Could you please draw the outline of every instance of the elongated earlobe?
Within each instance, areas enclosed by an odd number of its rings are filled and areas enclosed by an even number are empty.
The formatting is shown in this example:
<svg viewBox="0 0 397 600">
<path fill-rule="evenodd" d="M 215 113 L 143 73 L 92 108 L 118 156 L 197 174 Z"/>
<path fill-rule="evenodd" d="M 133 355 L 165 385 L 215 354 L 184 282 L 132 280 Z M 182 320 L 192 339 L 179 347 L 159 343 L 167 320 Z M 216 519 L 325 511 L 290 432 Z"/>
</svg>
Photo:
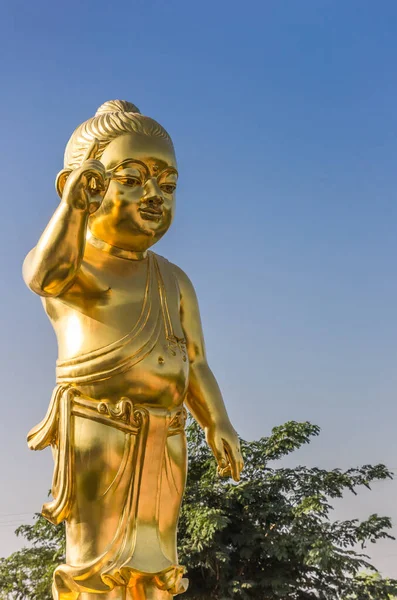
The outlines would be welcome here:
<svg viewBox="0 0 397 600">
<path fill-rule="evenodd" d="M 62 199 L 63 192 L 67 179 L 72 171 L 72 169 L 62 169 L 58 174 L 56 178 L 55 184 L 56 190 L 60 198 Z"/>
</svg>

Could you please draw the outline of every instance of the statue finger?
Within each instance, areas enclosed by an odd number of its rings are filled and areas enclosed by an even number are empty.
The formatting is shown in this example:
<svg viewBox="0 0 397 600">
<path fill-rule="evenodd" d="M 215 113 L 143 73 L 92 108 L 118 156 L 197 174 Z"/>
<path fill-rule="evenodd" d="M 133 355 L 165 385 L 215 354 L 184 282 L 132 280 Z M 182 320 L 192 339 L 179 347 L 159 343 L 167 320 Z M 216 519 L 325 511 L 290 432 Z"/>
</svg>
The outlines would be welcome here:
<svg viewBox="0 0 397 600">
<path fill-rule="evenodd" d="M 85 174 L 89 172 L 100 175 L 101 177 L 105 178 L 109 176 L 109 173 L 107 173 L 105 168 L 103 164 L 99 161 L 94 159 L 89 159 L 82 164 L 80 168 L 81 172 Z"/>
<path fill-rule="evenodd" d="M 228 464 L 227 456 L 226 456 L 222 440 L 215 437 L 215 439 L 211 440 L 210 446 L 217 461 L 219 468 L 222 469 L 226 468 Z"/>
<path fill-rule="evenodd" d="M 89 170 L 84 173 L 87 184 L 89 190 L 92 195 L 99 194 L 105 190 L 106 180 L 104 174 L 95 170 Z"/>
<path fill-rule="evenodd" d="M 231 468 L 230 464 L 225 467 L 226 468 L 220 468 L 222 467 L 218 466 L 217 471 L 220 477 L 224 477 L 223 478 L 232 476 Z"/>
<path fill-rule="evenodd" d="M 98 151 L 99 149 L 99 142 L 95 137 L 93 141 L 91 144 L 88 148 L 83 158 L 83 162 L 87 161 L 91 159 L 95 159 Z"/>
<path fill-rule="evenodd" d="M 232 451 L 228 443 L 224 441 L 224 444 L 226 453 L 231 470 L 231 474 L 233 478 L 236 482 L 240 481 L 240 461 L 238 457 L 237 459 L 236 453 Z"/>
</svg>

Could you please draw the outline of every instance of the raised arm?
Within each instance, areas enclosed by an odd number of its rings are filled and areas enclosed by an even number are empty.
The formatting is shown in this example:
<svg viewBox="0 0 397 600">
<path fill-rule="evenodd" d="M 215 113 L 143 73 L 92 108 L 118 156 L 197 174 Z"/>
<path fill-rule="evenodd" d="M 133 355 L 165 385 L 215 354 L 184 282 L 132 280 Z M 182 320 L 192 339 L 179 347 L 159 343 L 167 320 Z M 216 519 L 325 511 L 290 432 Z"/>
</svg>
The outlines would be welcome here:
<svg viewBox="0 0 397 600">
<path fill-rule="evenodd" d="M 42 296 L 57 296 L 63 293 L 73 281 L 79 270 L 84 253 L 86 232 L 89 215 L 99 207 L 106 189 L 106 174 L 102 163 L 91 158 L 97 152 L 97 141 L 89 149 L 81 166 L 73 171 L 69 170 L 61 171 L 57 179 L 57 187 L 61 200 L 59 205 L 39 240 L 38 244 L 28 253 L 23 266 L 23 276 L 26 283 L 31 290 Z"/>
<path fill-rule="evenodd" d="M 229 419 L 218 384 L 207 362 L 199 309 L 196 295 L 192 284 L 184 272 L 179 267 L 174 267 L 181 291 L 181 321 L 186 338 L 190 369 L 189 386 L 186 401 L 189 410 L 205 432 L 207 441 L 211 448 L 218 463 L 218 472 L 223 476 L 232 475 L 235 480 L 239 480 L 243 464 L 238 437 Z"/>
</svg>

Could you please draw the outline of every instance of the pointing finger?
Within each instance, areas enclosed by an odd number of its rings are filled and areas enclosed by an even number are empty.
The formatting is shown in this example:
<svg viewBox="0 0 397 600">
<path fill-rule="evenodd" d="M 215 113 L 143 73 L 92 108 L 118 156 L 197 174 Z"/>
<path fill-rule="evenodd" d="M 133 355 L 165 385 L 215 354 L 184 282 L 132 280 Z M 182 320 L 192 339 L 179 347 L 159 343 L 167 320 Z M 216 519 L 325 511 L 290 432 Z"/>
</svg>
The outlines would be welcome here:
<svg viewBox="0 0 397 600">
<path fill-rule="evenodd" d="M 83 158 L 83 162 L 84 162 L 91 159 L 95 159 L 97 153 L 99 149 L 99 143 L 98 139 L 94 138 L 93 142 L 91 144 L 88 148 Z"/>
</svg>

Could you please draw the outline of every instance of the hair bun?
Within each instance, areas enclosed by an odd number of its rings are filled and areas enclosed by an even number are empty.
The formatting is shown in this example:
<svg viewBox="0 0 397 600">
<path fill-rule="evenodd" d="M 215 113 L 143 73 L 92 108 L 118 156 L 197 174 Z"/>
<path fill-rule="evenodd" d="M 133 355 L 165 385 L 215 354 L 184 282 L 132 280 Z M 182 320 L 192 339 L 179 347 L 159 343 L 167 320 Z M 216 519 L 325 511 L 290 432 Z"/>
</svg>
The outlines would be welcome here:
<svg viewBox="0 0 397 600">
<path fill-rule="evenodd" d="M 104 103 L 99 107 L 95 115 L 96 116 L 106 113 L 122 112 L 141 113 L 137 106 L 130 102 L 123 100 L 112 100 Z"/>
</svg>

